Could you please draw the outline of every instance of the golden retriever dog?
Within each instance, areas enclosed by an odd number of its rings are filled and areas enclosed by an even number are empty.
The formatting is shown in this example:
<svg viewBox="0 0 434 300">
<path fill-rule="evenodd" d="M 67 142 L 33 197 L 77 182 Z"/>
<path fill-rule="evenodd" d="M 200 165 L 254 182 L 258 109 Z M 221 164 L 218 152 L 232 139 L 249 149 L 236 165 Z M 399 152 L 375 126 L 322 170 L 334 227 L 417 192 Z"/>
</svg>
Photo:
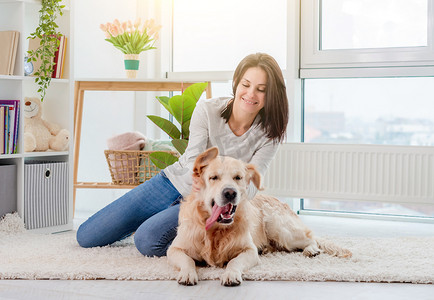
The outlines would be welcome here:
<svg viewBox="0 0 434 300">
<path fill-rule="evenodd" d="M 198 276 L 196 270 L 196 262 L 205 262 L 209 265 L 219 267 L 227 266 L 221 278 L 221 284 L 227 286 L 236 286 L 242 282 L 242 273 L 260 262 L 258 252 L 283 251 L 302 251 L 305 256 L 311 257 L 317 255 L 321 252 L 340 257 L 351 257 L 351 252 L 334 245 L 330 242 L 317 240 L 288 205 L 281 202 L 277 199 L 266 195 L 258 195 L 249 201 L 247 194 L 247 187 L 252 182 L 261 191 L 261 176 L 254 166 L 232 158 L 218 156 L 218 148 L 210 148 L 197 157 L 192 174 L 200 184 L 200 191 L 195 191 L 181 203 L 177 235 L 167 252 L 168 262 L 180 271 L 177 279 L 178 283 L 185 285 L 195 285 L 198 281 Z"/>
</svg>

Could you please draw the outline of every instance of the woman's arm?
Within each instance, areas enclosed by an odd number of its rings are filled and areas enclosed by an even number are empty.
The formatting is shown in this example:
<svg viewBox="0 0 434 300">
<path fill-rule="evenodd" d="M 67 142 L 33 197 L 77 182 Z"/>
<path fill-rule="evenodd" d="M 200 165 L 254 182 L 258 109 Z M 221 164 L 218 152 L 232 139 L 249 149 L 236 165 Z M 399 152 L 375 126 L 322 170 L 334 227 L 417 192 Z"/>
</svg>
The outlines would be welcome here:
<svg viewBox="0 0 434 300">
<path fill-rule="evenodd" d="M 195 110 L 193 112 L 189 127 L 190 131 L 188 145 L 182 159 L 183 166 L 192 171 L 196 157 L 207 149 L 207 146 L 209 137 L 208 120 L 208 116 L 203 104 L 199 101 L 196 106 Z"/>
<path fill-rule="evenodd" d="M 274 142 L 270 140 L 261 147 L 256 150 L 250 162 L 249 162 L 257 167 L 257 169 L 263 178 L 267 171 L 277 151 L 279 146 L 279 142 Z M 257 188 L 251 183 L 248 188 L 247 192 L 250 199 L 254 197 L 257 192 Z"/>
</svg>

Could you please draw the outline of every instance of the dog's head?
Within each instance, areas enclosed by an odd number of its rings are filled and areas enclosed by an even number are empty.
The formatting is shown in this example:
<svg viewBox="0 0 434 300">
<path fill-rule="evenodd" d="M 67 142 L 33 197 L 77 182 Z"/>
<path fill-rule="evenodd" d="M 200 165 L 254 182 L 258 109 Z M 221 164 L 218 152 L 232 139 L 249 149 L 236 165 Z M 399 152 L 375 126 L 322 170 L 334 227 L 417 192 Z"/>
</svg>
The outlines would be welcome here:
<svg viewBox="0 0 434 300">
<path fill-rule="evenodd" d="M 206 221 L 206 228 L 207 230 L 216 222 L 222 225 L 231 225 L 234 221 L 234 216 L 238 205 L 247 198 L 247 187 L 251 181 L 259 189 L 261 189 L 261 178 L 260 174 L 252 164 L 247 164 L 239 160 L 229 157 L 218 156 L 218 149 L 214 147 L 207 150 L 197 157 L 193 170 L 193 175 L 199 179 L 201 188 L 200 192 L 200 196 L 203 201 L 204 209 L 208 212 L 210 216 Z"/>
</svg>

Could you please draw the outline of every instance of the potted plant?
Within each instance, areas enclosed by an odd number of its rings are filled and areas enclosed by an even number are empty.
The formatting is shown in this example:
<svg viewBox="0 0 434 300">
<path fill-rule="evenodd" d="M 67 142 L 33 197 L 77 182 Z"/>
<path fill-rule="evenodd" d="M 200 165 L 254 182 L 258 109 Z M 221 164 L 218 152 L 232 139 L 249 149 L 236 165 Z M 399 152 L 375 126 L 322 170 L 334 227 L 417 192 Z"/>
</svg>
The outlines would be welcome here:
<svg viewBox="0 0 434 300">
<path fill-rule="evenodd" d="M 41 8 L 39 12 L 39 24 L 34 33 L 31 33 L 28 39 L 40 38 L 40 46 L 37 50 L 27 52 L 27 63 L 38 60 L 42 61 L 39 70 L 35 70 L 34 76 L 36 76 L 35 81 L 39 86 L 38 92 L 41 96 L 41 101 L 45 99 L 46 91 L 51 83 L 53 68 L 55 64 L 54 60 L 55 54 L 58 49 L 60 42 L 59 38 L 63 35 L 58 30 L 58 26 L 56 22 L 57 17 L 63 15 L 63 9 L 65 6 L 61 4 L 62 0 L 42 0 L 41 4 Z"/>
<path fill-rule="evenodd" d="M 168 135 L 172 140 L 172 144 L 180 154 L 184 153 L 188 143 L 189 135 L 189 129 L 191 117 L 197 102 L 208 85 L 205 81 L 204 83 L 195 83 L 185 89 L 181 95 L 176 95 L 170 98 L 165 96 L 156 97 L 157 99 L 176 120 L 179 124 L 179 128 L 171 121 L 161 117 L 153 115 L 148 115 L 147 117 Z M 167 152 L 157 151 L 150 154 L 151 161 L 159 168 L 163 169 L 177 161 L 178 157 Z"/>
<path fill-rule="evenodd" d="M 135 78 L 139 67 L 139 54 L 144 51 L 155 49 L 154 45 L 159 35 L 160 25 L 156 25 L 154 19 L 147 20 L 142 23 L 141 19 L 139 17 L 133 24 L 130 20 L 122 23 L 116 18 L 112 23 L 101 24 L 100 26 L 101 30 L 105 33 L 106 41 L 111 43 L 116 48 L 120 50 L 124 55 L 124 60 L 126 72 L 128 78 Z"/>
</svg>

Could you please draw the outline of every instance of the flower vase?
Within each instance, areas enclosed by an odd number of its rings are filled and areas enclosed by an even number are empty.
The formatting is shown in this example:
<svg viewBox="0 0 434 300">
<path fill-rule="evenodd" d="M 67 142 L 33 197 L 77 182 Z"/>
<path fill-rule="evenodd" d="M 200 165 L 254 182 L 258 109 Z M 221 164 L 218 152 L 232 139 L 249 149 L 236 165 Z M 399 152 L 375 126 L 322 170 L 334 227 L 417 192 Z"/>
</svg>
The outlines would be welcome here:
<svg viewBox="0 0 434 300">
<path fill-rule="evenodd" d="M 139 67 L 139 54 L 125 54 L 124 59 L 125 68 L 126 72 L 127 78 L 136 78 Z"/>
</svg>

